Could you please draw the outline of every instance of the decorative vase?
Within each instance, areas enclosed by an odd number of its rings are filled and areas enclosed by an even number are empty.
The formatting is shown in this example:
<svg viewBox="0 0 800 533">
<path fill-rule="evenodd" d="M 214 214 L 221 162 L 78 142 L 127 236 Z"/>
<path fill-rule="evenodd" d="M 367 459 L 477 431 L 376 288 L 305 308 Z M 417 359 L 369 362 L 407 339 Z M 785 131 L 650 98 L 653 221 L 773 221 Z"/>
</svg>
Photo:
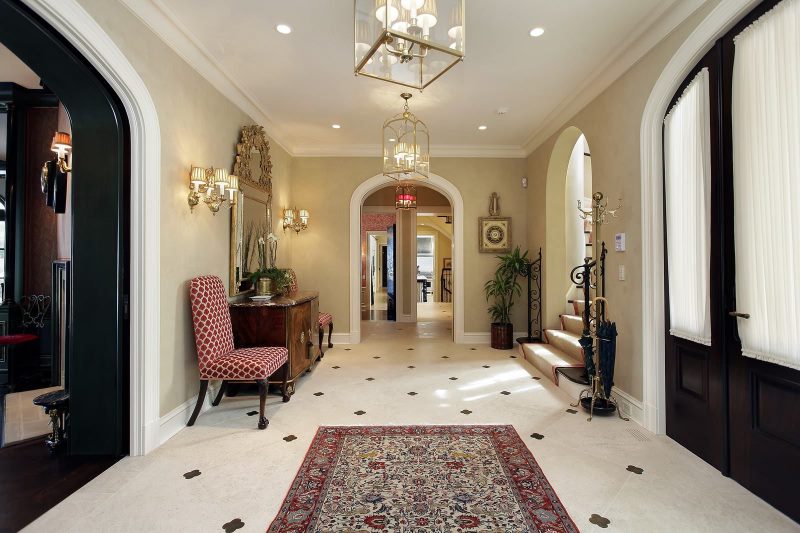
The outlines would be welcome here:
<svg viewBox="0 0 800 533">
<path fill-rule="evenodd" d="M 276 291 L 275 284 L 275 280 L 265 277 L 260 277 L 257 281 L 256 288 L 256 292 L 258 296 L 267 296 L 274 295 Z"/>
<path fill-rule="evenodd" d="M 506 350 L 513 348 L 513 324 L 491 323 L 491 348 Z"/>
</svg>

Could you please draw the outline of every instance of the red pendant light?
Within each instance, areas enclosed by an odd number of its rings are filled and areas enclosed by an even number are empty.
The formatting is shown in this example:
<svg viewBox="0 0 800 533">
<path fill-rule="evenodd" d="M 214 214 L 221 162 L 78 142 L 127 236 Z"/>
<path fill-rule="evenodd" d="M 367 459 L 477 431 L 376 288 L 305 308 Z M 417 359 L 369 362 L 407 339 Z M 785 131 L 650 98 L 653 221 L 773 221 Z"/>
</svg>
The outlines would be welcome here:
<svg viewBox="0 0 800 533">
<path fill-rule="evenodd" d="M 395 205 L 397 209 L 417 209 L 417 194 L 416 187 L 410 184 L 402 183 L 397 186 L 395 196 Z"/>
</svg>

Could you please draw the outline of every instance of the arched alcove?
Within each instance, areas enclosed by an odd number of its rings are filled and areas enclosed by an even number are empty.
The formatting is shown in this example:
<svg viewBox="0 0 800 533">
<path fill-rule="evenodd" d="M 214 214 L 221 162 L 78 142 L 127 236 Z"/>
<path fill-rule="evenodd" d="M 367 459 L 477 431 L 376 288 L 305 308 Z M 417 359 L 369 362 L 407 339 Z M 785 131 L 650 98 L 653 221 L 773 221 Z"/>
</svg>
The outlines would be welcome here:
<svg viewBox="0 0 800 533">
<path fill-rule="evenodd" d="M 583 134 L 579 128 L 572 126 L 567 128 L 559 135 L 551 154 L 547 172 L 546 191 L 546 235 L 544 259 L 543 314 L 543 327 L 548 328 L 557 328 L 559 314 L 563 313 L 566 305 L 566 296 L 571 286 L 568 275 L 566 223 L 567 209 L 565 203 L 567 184 L 567 176 L 572 153 Z M 577 209 L 575 215 L 577 219 Z"/>
</svg>

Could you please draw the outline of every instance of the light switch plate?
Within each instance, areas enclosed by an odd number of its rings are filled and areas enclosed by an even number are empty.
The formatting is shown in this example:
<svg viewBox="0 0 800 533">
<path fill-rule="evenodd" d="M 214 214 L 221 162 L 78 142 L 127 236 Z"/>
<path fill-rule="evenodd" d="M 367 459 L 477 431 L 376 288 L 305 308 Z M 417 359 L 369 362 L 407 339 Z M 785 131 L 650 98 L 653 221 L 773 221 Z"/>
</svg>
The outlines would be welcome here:
<svg viewBox="0 0 800 533">
<path fill-rule="evenodd" d="M 621 265 L 623 264 L 619 265 L 619 273 L 618 278 L 620 281 L 624 281 L 626 273 L 625 272 L 625 265 Z"/>
<path fill-rule="evenodd" d="M 617 233 L 615 236 L 615 250 L 618 252 L 624 252 L 626 248 L 626 233 Z"/>
</svg>

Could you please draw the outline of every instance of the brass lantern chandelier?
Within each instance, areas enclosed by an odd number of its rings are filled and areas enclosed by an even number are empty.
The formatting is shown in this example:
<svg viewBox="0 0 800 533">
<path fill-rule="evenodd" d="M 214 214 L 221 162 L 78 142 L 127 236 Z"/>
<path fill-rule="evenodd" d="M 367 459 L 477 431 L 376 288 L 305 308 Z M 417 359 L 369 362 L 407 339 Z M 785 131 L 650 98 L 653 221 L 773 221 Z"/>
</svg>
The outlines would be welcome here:
<svg viewBox="0 0 800 533">
<path fill-rule="evenodd" d="M 464 58 L 465 42 L 465 0 L 355 0 L 355 73 L 422 90 Z"/>
<path fill-rule="evenodd" d="M 383 128 L 383 175 L 399 181 L 418 179 L 428 179 L 430 171 L 430 142 L 428 129 L 425 123 L 417 118 L 409 109 L 408 100 L 413 96 L 409 93 L 402 93 L 401 98 L 405 100 L 403 112 L 385 121 Z"/>
</svg>

